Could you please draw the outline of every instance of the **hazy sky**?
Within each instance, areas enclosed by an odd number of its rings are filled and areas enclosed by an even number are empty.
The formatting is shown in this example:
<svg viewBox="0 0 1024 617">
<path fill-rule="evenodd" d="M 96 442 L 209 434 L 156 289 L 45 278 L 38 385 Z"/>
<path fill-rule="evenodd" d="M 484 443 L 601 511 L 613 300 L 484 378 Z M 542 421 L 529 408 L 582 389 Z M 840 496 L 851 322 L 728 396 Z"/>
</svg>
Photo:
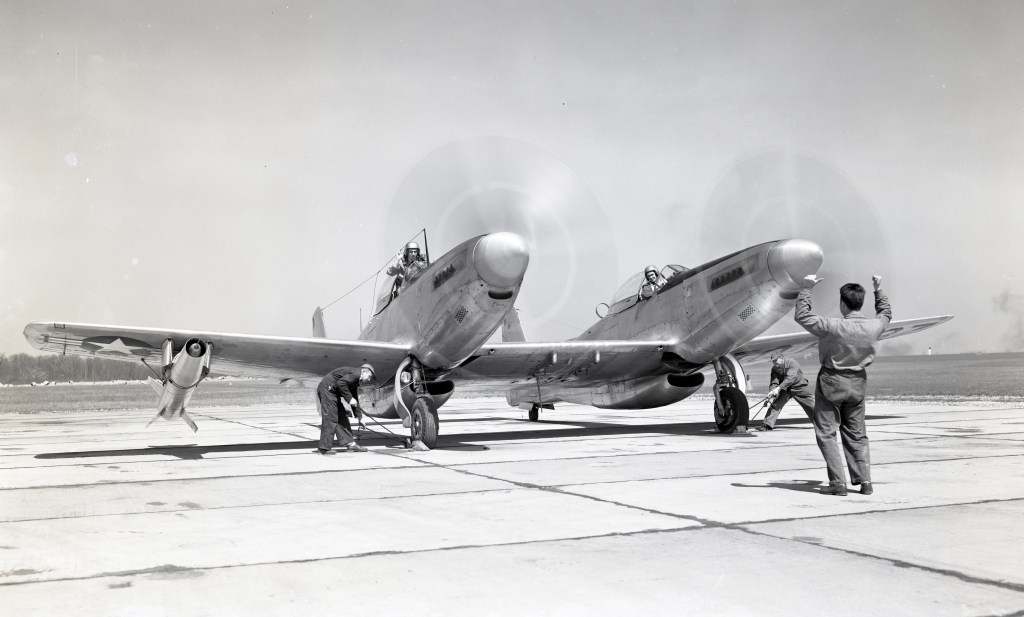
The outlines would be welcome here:
<svg viewBox="0 0 1024 617">
<path fill-rule="evenodd" d="M 527 333 L 534 338 L 566 338 L 593 321 L 593 305 L 609 299 L 621 280 L 649 263 L 695 265 L 759 242 L 785 237 L 816 239 L 826 249 L 825 283 L 816 290 L 817 307 L 834 313 L 837 286 L 882 273 L 897 318 L 954 313 L 954 322 L 905 340 L 916 351 L 1024 350 L 1024 208 L 1024 3 L 1016 2 L 466 2 L 1 2 L 0 22 L 0 353 L 30 351 L 20 332 L 30 320 L 57 320 L 308 337 L 312 308 L 331 301 L 368 276 L 425 223 L 436 256 L 470 232 L 503 225 L 530 235 L 534 257 L 520 301 Z M 329 335 L 355 336 L 359 306 L 346 300 L 325 313 Z M 477 208 L 502 208 L 503 194 L 515 215 L 482 217 Z M 490 206 L 466 206 L 465 192 L 489 193 Z"/>
</svg>

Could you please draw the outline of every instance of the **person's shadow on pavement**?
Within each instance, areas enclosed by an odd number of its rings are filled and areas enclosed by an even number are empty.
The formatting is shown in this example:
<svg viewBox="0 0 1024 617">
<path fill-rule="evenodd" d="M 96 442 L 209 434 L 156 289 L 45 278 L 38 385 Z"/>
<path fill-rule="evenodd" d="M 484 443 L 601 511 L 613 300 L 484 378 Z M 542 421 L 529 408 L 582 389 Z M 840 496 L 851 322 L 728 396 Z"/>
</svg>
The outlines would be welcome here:
<svg viewBox="0 0 1024 617">
<path fill-rule="evenodd" d="M 804 492 L 818 492 L 823 482 L 819 480 L 796 480 L 789 482 L 770 482 L 766 484 L 753 484 L 731 483 L 732 486 L 746 488 L 762 488 L 783 489 Z"/>
</svg>

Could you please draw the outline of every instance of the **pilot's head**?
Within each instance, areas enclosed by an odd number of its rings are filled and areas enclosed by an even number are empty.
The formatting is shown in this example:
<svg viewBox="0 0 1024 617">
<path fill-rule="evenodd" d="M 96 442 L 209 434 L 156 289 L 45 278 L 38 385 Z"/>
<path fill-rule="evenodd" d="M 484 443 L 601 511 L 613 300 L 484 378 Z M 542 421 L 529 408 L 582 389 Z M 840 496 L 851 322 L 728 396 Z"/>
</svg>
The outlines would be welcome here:
<svg viewBox="0 0 1024 617">
<path fill-rule="evenodd" d="M 646 280 L 652 283 L 656 282 L 658 275 L 658 271 L 655 265 L 650 265 L 645 268 L 644 273 Z"/>
<path fill-rule="evenodd" d="M 359 381 L 364 384 L 372 382 L 376 380 L 375 371 L 372 365 L 368 363 L 361 365 Z"/>
<path fill-rule="evenodd" d="M 404 252 L 405 262 L 410 263 L 419 259 L 419 249 L 418 245 L 414 242 L 409 242 L 406 246 Z"/>
<path fill-rule="evenodd" d="M 780 351 L 776 351 L 771 354 L 771 359 L 774 364 L 779 365 L 783 365 L 783 355 Z"/>
</svg>

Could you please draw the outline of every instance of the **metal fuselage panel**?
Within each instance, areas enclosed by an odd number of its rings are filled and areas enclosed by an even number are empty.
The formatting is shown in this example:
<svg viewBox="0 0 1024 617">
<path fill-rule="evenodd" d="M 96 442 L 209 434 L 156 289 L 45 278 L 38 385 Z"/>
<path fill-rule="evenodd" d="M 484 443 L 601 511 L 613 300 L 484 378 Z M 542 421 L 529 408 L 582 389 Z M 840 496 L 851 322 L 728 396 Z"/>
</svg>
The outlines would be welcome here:
<svg viewBox="0 0 1024 617">
<path fill-rule="evenodd" d="M 497 290 L 483 280 L 477 271 L 473 259 L 478 237 L 462 243 L 429 266 L 369 322 L 360 335 L 360 340 L 366 340 L 410 344 L 415 357 L 428 369 L 447 369 L 458 365 L 485 343 L 501 324 L 518 295 L 520 284 L 506 290 Z"/>
<path fill-rule="evenodd" d="M 646 407 L 644 392 L 656 393 L 664 405 L 671 401 L 673 389 L 658 381 L 649 381 L 653 376 L 670 374 L 695 374 L 704 366 L 757 336 L 792 311 L 797 294 L 791 281 L 773 274 L 769 266 L 769 251 L 776 241 L 751 247 L 678 274 L 653 298 L 641 301 L 630 299 L 611 306 L 611 312 L 588 329 L 575 340 L 658 340 L 673 341 L 668 350 L 680 358 L 675 362 L 667 362 L 662 354 L 652 354 L 639 361 L 631 359 L 627 365 L 611 359 L 589 364 L 570 376 L 548 380 L 541 372 L 533 382 L 509 390 L 509 402 L 534 400 L 539 396 L 546 401 L 564 400 L 591 404 L 601 407 Z M 679 388 L 677 400 L 681 400 L 697 389 Z"/>
</svg>

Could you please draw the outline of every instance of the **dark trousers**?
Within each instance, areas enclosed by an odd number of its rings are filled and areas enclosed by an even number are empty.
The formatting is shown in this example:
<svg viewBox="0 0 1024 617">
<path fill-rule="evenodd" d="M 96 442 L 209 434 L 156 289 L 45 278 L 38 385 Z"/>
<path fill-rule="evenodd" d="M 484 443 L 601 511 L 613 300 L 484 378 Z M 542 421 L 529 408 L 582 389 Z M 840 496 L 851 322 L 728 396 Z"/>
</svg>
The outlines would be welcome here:
<svg viewBox="0 0 1024 617">
<path fill-rule="evenodd" d="M 343 447 L 355 441 L 347 414 L 339 412 L 339 401 L 337 395 L 326 390 L 322 391 L 318 389 L 317 394 L 322 413 L 321 424 L 321 433 L 318 448 L 322 450 L 331 450 L 334 435 L 338 436 L 339 446 Z"/>
<path fill-rule="evenodd" d="M 810 389 L 806 380 L 802 380 L 801 383 L 794 384 L 788 390 L 782 390 L 770 407 L 769 413 L 764 420 L 764 424 L 769 427 L 774 427 L 784 405 L 791 399 L 796 400 L 807 416 L 813 423 L 814 407 L 814 396 Z"/>
<path fill-rule="evenodd" d="M 830 484 L 845 484 L 846 480 L 836 436 L 837 428 L 840 433 L 844 452 L 851 479 L 855 482 L 871 482 L 869 445 L 865 421 L 866 373 L 862 371 L 857 373 L 832 371 L 823 368 L 818 375 L 815 395 L 814 422 L 817 443 L 825 460 Z"/>
</svg>

